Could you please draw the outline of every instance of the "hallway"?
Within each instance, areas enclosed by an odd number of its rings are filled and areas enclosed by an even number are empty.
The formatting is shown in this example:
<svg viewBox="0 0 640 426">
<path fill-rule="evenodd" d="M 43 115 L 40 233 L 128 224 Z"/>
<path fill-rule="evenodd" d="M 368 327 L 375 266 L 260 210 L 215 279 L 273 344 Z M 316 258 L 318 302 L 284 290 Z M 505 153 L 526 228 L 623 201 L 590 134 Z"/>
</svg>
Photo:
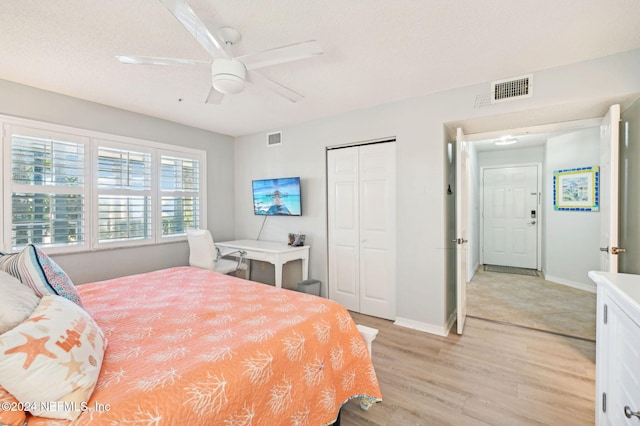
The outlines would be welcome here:
<svg viewBox="0 0 640 426">
<path fill-rule="evenodd" d="M 467 286 L 467 315 L 474 317 L 508 323 L 583 339 L 595 341 L 596 307 L 596 294 L 547 281 L 539 277 L 484 271 L 481 266 Z"/>
</svg>

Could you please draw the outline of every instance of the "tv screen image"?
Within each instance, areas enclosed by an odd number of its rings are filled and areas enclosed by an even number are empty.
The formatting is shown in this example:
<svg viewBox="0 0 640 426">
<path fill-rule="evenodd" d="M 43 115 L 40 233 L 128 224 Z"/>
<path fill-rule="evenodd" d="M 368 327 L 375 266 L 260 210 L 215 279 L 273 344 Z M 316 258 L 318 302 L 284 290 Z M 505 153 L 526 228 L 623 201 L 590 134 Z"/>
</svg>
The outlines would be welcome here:
<svg viewBox="0 0 640 426">
<path fill-rule="evenodd" d="M 259 215 L 301 216 L 301 202 L 300 177 L 284 178 L 254 180 L 252 183 L 253 194 L 254 214 Z"/>
</svg>

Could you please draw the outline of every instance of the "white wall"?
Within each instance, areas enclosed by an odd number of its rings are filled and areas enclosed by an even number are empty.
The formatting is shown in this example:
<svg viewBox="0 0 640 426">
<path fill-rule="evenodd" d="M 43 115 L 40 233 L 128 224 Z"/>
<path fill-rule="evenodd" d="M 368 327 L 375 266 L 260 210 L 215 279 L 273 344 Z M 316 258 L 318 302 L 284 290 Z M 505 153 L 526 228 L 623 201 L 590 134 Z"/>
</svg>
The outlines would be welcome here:
<svg viewBox="0 0 640 426">
<path fill-rule="evenodd" d="M 480 240 L 482 222 L 481 221 L 481 205 L 480 200 L 482 183 L 479 159 L 481 152 L 479 153 L 472 142 L 469 146 L 469 171 L 470 175 L 469 192 L 469 243 L 468 280 L 471 280 L 480 263 L 480 253 L 481 249 Z"/>
<path fill-rule="evenodd" d="M 544 146 L 536 146 L 538 147 L 522 148 L 516 148 L 503 150 L 489 151 L 483 151 L 479 152 L 478 160 L 479 168 L 493 166 L 502 166 L 520 164 L 542 163 L 544 160 Z"/>
<path fill-rule="evenodd" d="M 390 137 L 397 139 L 398 201 L 397 234 L 397 315 L 423 325 L 426 330 L 445 331 L 445 323 L 452 313 L 450 305 L 452 286 L 446 273 L 446 253 L 453 245 L 445 238 L 447 206 L 446 198 L 447 170 L 445 123 L 519 112 L 519 126 L 545 124 L 528 111 L 567 104 L 584 104 L 640 91 L 640 50 L 535 73 L 536 95 L 527 99 L 476 109 L 474 103 L 477 95 L 488 93 L 489 83 L 481 84 L 325 118 L 279 130 L 283 131 L 283 146 L 266 148 L 266 131 L 236 138 L 235 165 L 236 209 L 236 238 L 256 238 L 262 219 L 254 216 L 251 207 L 250 181 L 255 178 L 300 175 L 303 180 L 303 216 L 298 218 L 275 218 L 267 223 L 262 238 L 283 241 L 289 231 L 300 231 L 306 234 L 311 247 L 310 276 L 326 283 L 327 271 L 326 188 L 326 163 L 325 148 L 329 146 Z"/>
<path fill-rule="evenodd" d="M 600 225 L 600 213 L 583 211 L 555 211 L 553 205 L 553 171 L 572 168 L 596 166 L 600 161 L 600 129 L 595 127 L 547 139 L 545 155 L 546 155 L 543 178 L 544 196 L 544 214 L 546 225 L 544 238 L 545 256 L 543 264 L 543 271 L 547 280 L 590 288 L 594 286 L 586 274 L 591 270 L 598 270 L 600 265 L 599 241 Z"/>
<path fill-rule="evenodd" d="M 164 120 L 130 112 L 6 81 L 0 79 L 0 114 L 36 120 L 170 144 L 201 149 L 207 151 L 207 223 L 217 240 L 234 238 L 234 179 L 233 162 L 234 150 L 232 137 L 186 126 Z M 180 242 L 147 247 L 97 251 L 77 254 L 52 256 L 77 284 L 170 267 L 188 264 L 188 246 L 186 242 Z"/>
</svg>

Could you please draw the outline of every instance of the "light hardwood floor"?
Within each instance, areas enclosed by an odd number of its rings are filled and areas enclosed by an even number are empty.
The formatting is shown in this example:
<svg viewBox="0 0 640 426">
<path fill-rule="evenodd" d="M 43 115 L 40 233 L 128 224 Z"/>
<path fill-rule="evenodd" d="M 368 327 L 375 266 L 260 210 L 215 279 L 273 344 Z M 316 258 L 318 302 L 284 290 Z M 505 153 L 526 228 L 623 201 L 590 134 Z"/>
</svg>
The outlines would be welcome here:
<svg viewBox="0 0 640 426">
<path fill-rule="evenodd" d="M 594 424 L 595 408 L 595 343 L 468 317 L 462 337 L 452 333 L 446 338 L 393 325 L 391 321 L 352 313 L 355 322 L 379 329 L 379 333 L 373 344 L 373 361 L 383 396 L 383 402 L 363 412 L 356 401 L 349 402 L 343 409 L 341 426 L 370 425 L 399 425 L 587 425 Z"/>
</svg>

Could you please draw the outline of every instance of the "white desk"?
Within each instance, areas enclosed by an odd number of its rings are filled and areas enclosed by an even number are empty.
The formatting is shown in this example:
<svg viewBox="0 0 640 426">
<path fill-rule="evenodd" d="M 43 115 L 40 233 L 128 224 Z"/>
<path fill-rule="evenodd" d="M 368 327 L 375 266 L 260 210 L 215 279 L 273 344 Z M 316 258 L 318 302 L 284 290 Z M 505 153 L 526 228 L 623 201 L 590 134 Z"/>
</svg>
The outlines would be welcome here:
<svg viewBox="0 0 640 426">
<path fill-rule="evenodd" d="M 308 279 L 308 268 L 309 250 L 310 246 L 302 246 L 296 247 L 278 242 L 254 240 L 236 240 L 216 243 L 216 245 L 225 248 L 241 250 L 246 252 L 245 258 L 252 260 L 267 261 L 275 266 L 275 283 L 276 287 L 282 287 L 282 273 L 283 265 L 290 261 L 300 259 L 302 260 L 302 280 Z"/>
</svg>

